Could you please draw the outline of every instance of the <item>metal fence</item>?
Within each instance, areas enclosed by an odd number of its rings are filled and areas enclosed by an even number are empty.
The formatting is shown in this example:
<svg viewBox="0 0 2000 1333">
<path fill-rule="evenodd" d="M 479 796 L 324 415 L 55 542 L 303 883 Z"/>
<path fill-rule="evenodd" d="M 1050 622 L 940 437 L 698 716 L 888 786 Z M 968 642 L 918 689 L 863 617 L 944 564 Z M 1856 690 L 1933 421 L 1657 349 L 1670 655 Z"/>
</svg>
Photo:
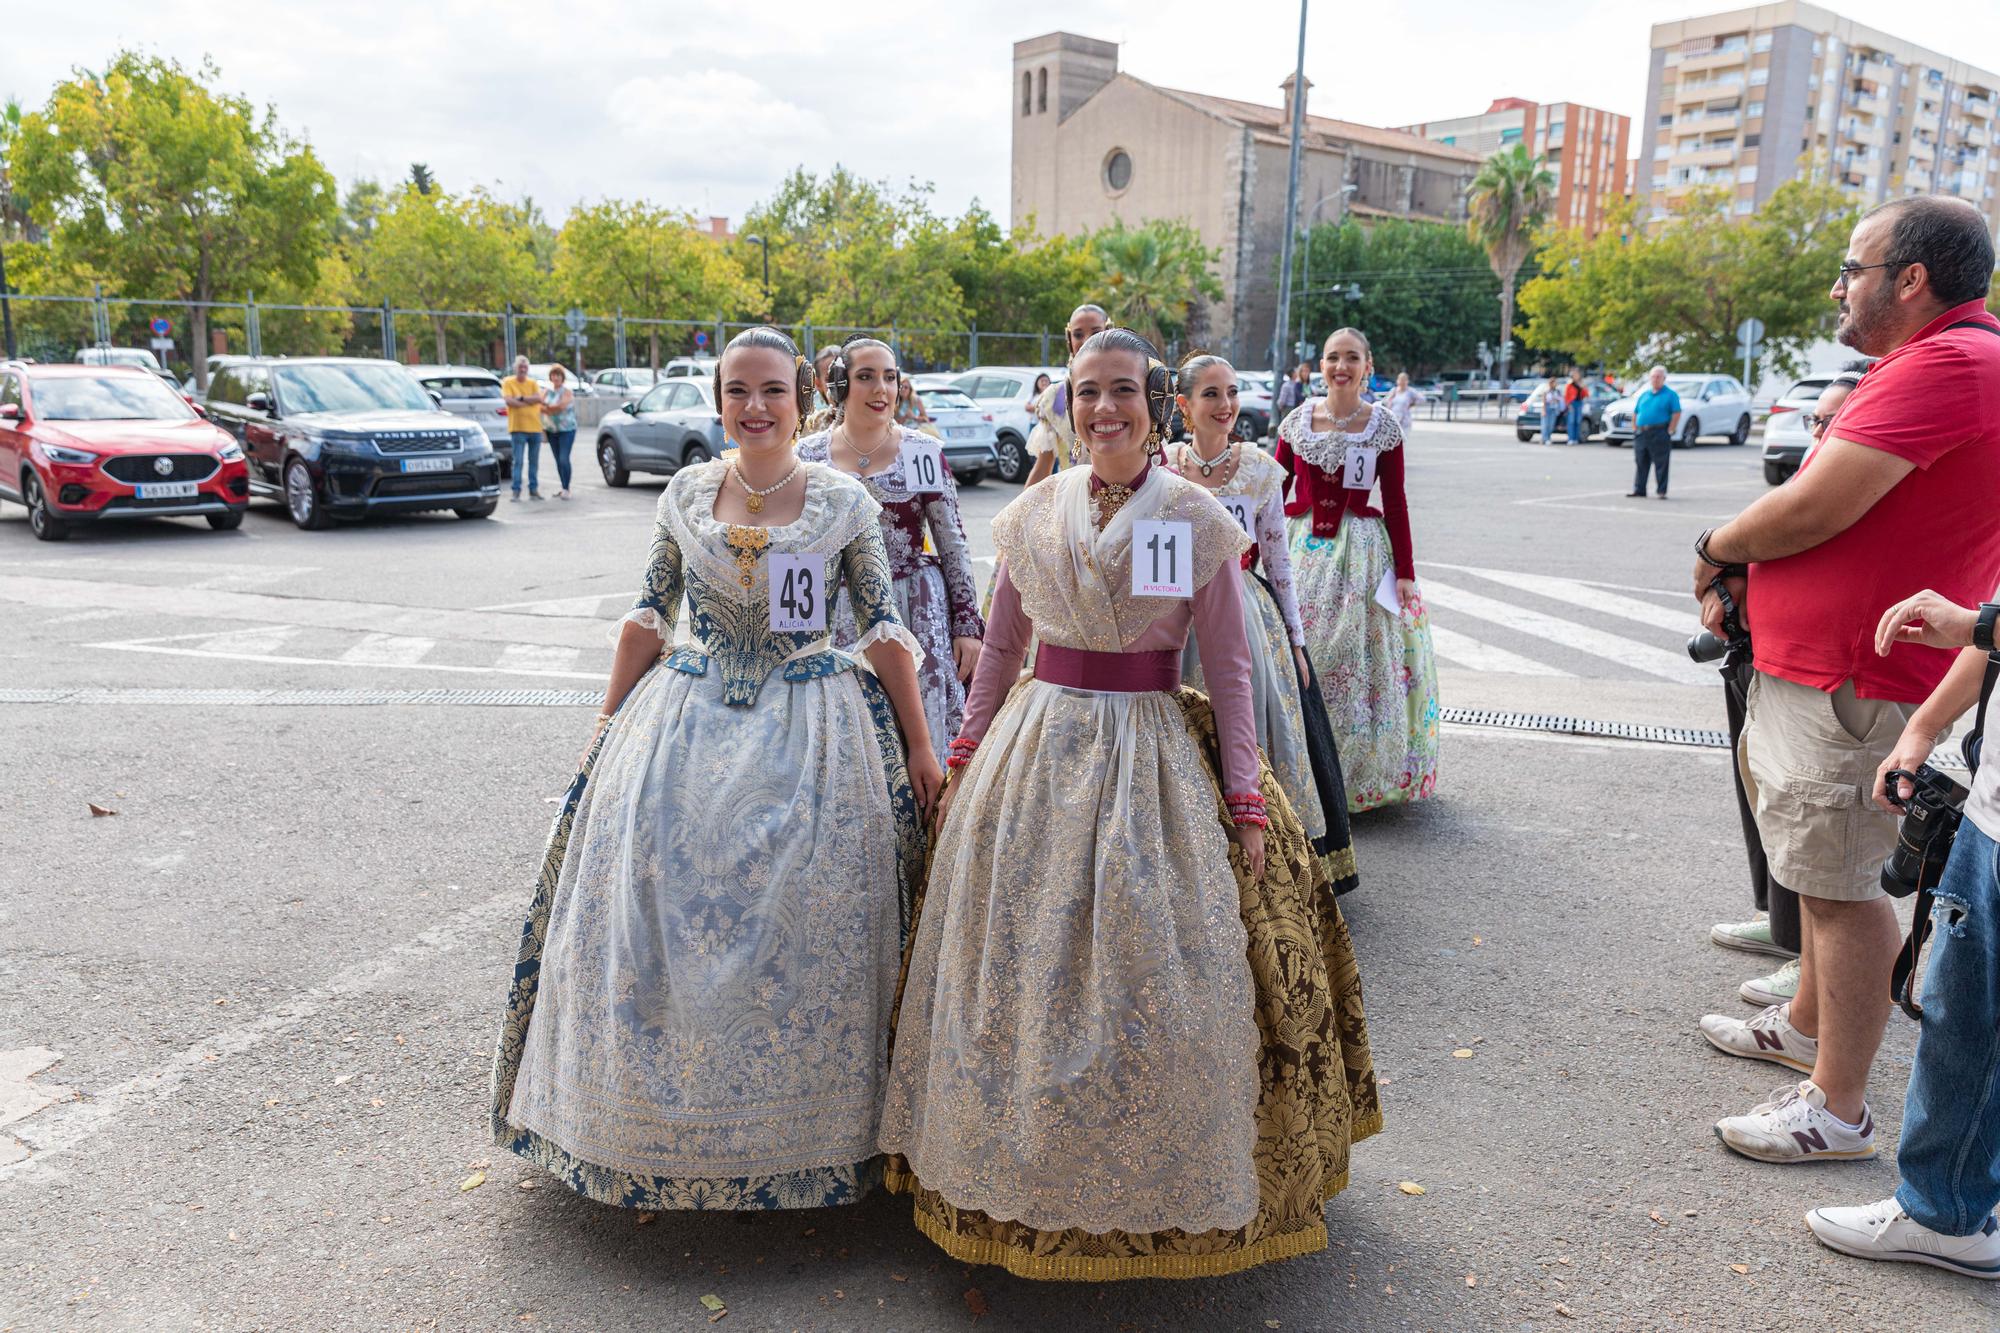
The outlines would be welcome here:
<svg viewBox="0 0 2000 1333">
<path fill-rule="evenodd" d="M 225 354 L 379 356 L 409 364 L 450 364 L 504 368 L 520 353 L 536 363 L 559 362 L 582 376 L 607 367 L 659 365 L 676 356 L 709 354 L 756 321 L 731 319 L 667 320 L 569 310 L 468 311 L 258 302 L 253 292 L 240 301 L 197 302 L 119 297 L 99 289 L 91 294 L 7 294 L 19 355 L 43 361 L 72 361 L 84 347 L 134 347 L 153 351 L 164 367 L 182 378 L 202 372 L 209 356 Z M 782 326 L 810 356 L 820 346 L 861 332 L 888 341 L 911 372 L 957 369 L 979 364 L 1044 365 L 1064 353 L 1061 331 L 1018 332 L 798 324 Z"/>
</svg>

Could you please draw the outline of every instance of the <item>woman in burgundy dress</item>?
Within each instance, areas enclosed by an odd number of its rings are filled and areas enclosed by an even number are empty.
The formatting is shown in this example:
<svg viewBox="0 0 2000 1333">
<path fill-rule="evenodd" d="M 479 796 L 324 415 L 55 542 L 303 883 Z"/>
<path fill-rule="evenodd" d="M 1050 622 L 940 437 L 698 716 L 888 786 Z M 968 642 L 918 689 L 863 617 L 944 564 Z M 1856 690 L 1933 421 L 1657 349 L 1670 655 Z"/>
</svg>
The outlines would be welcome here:
<svg viewBox="0 0 2000 1333">
<path fill-rule="evenodd" d="M 854 338 L 843 346 L 828 370 L 828 393 L 836 414 L 833 427 L 801 440 L 797 455 L 857 477 L 881 506 L 880 522 L 891 568 L 893 600 L 903 623 L 925 650 L 918 677 L 934 751 L 942 764 L 946 746 L 959 730 L 968 682 L 977 663 L 985 630 L 954 480 L 932 436 L 895 421 L 901 377 L 893 349 L 873 338 Z M 837 644 L 846 648 L 857 636 L 852 614 L 844 602 L 834 607 L 830 624 Z"/>
</svg>

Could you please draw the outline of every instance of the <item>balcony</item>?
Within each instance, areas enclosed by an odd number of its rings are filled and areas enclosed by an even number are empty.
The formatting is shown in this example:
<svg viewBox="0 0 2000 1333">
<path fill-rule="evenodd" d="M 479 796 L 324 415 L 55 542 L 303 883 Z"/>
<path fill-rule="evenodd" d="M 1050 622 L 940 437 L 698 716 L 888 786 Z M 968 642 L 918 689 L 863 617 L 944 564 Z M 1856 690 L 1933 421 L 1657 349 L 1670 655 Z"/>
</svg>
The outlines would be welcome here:
<svg viewBox="0 0 2000 1333">
<path fill-rule="evenodd" d="M 1669 160 L 1670 166 L 1685 168 L 1725 167 L 1735 164 L 1739 151 L 1735 146 L 1701 149 L 1673 154 Z"/>
<path fill-rule="evenodd" d="M 1894 71 L 1886 61 L 1879 59 L 1864 59 L 1854 71 L 1854 79 L 1870 81 L 1880 85 L 1886 85 L 1894 79 Z"/>
<path fill-rule="evenodd" d="M 1675 103 L 1679 105 L 1702 102 L 1720 94 L 1737 90 L 1743 87 L 1744 81 L 1740 74 L 1733 74 L 1720 79 L 1710 79 L 1693 82 L 1683 79 L 1674 90 Z"/>
<path fill-rule="evenodd" d="M 1738 128 L 1743 117 L 1740 110 L 1716 110 L 1710 109 L 1700 118 L 1699 123 L 1702 129 L 1709 131 Z"/>
<path fill-rule="evenodd" d="M 1717 50 L 1701 55 L 1682 55 L 1678 66 L 1684 74 L 1719 69 L 1735 68 L 1743 65 L 1750 54 L 1746 47 L 1729 50 Z"/>
<path fill-rule="evenodd" d="M 1936 156 L 1936 149 L 1933 143 L 1919 139 L 1912 139 L 1908 144 L 1909 155 L 1912 160 L 1919 162 L 1928 163 L 1934 161 Z"/>
<path fill-rule="evenodd" d="M 1851 93 L 1846 100 L 1846 105 L 1856 114 L 1862 116 L 1882 116 L 1887 114 L 1889 109 L 1888 102 L 1880 94 L 1859 94 Z"/>
<path fill-rule="evenodd" d="M 1986 147 L 1991 141 L 1991 136 L 1989 132 L 1983 125 L 1973 124 L 1967 127 L 1962 136 L 1964 144 L 1976 148 Z"/>
<path fill-rule="evenodd" d="M 1993 102 L 1986 98 L 1969 96 L 1964 99 L 1963 106 L 1967 115 L 1981 119 L 1991 119 L 1993 115 Z"/>
</svg>

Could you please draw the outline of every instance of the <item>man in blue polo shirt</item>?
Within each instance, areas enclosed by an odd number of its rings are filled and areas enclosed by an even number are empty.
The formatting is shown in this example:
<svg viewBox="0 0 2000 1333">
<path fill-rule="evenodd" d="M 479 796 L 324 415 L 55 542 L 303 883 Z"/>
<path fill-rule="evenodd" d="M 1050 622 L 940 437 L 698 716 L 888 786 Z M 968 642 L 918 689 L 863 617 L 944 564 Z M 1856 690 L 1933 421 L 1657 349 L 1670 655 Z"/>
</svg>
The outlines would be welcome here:
<svg viewBox="0 0 2000 1333">
<path fill-rule="evenodd" d="M 1635 437 L 1633 443 L 1636 465 L 1635 481 L 1630 498 L 1646 497 L 1649 466 L 1657 478 L 1657 494 L 1660 499 L 1667 499 L 1668 473 L 1673 434 L 1681 412 L 1681 403 L 1676 392 L 1666 385 L 1666 369 L 1655 365 L 1648 374 L 1648 387 L 1639 393 L 1635 402 Z"/>
</svg>

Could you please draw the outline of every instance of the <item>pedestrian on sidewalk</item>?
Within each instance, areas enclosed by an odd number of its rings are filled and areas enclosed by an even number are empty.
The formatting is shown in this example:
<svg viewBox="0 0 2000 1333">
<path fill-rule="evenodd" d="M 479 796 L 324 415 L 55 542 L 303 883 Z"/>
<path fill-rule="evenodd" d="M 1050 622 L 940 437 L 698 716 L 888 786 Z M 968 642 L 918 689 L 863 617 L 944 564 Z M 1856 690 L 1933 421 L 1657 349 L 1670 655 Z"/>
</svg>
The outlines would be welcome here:
<svg viewBox="0 0 2000 1333">
<path fill-rule="evenodd" d="M 1633 443 L 1636 466 L 1635 479 L 1630 498 L 1645 498 L 1649 467 L 1657 478 L 1657 497 L 1667 499 L 1669 465 L 1673 434 L 1677 428 L 1682 406 L 1676 392 L 1666 384 L 1666 369 L 1656 364 L 1648 374 L 1648 387 L 1637 395 L 1634 412 L 1635 435 Z"/>
<path fill-rule="evenodd" d="M 1568 380 L 1563 389 L 1563 400 L 1565 415 L 1565 434 L 1568 444 L 1584 443 L 1583 415 L 1589 392 L 1584 382 L 1581 369 L 1573 366 L 1569 371 Z"/>
<path fill-rule="evenodd" d="M 1274 403 L 1274 415 L 1280 420 L 1304 401 L 1309 392 L 1311 371 L 1309 363 L 1301 363 L 1284 376 L 1279 386 Z"/>
<path fill-rule="evenodd" d="M 1863 1258 L 1926 1263 L 1977 1278 L 2000 1279 L 2000 1123 L 1992 1113 L 2000 1104 L 2000 854 L 2000 762 L 1979 763 L 1948 861 L 1935 891 L 1934 930 L 1922 996 L 1922 1015 L 1897 1156 L 1900 1184 L 1893 1196 L 1869 1205 L 1814 1208 L 1805 1217 L 1810 1230 L 1829 1247 Z M 1886 787 L 1889 768 L 1916 771 L 1954 720 L 1976 704 L 1987 717 L 1988 665 L 2000 603 L 1966 608 L 1927 590 L 1887 611 L 1876 630 L 1876 652 L 1885 655 L 1899 642 L 1959 651 L 1949 674 L 1913 716 L 1875 780 L 1875 802 L 1891 810 Z M 1910 784 L 1898 781 L 1899 796 L 1908 797 Z"/>
<path fill-rule="evenodd" d="M 1415 406 L 1425 401 L 1425 396 L 1411 386 L 1409 374 L 1405 371 L 1398 374 L 1394 390 L 1386 397 L 1385 404 L 1394 415 L 1406 440 L 1410 434 Z"/>
<path fill-rule="evenodd" d="M 571 497 L 570 485 L 572 480 L 571 449 L 576 433 L 577 423 L 573 391 L 568 387 L 566 370 L 558 364 L 550 369 L 550 386 L 543 398 L 542 414 L 544 431 L 558 474 L 560 484 L 557 499 L 568 501 Z"/>
<path fill-rule="evenodd" d="M 1744 1156 L 1780 1163 L 1872 1157 L 1876 1149 L 1865 1084 L 1890 1011 L 1889 981 L 1901 934 L 1878 875 L 1897 838 L 1896 817 L 1867 805 L 1874 778 L 1953 663 L 1949 651 L 1905 638 L 1877 657 L 1873 612 L 1927 586 L 1952 603 L 1974 603 L 2000 582 L 2000 530 L 1991 508 L 2000 490 L 2000 322 L 1984 309 L 1995 253 L 1981 214 L 1955 197 L 1895 199 L 1858 222 L 1830 295 L 1840 303 L 1839 339 L 1878 358 L 1795 477 L 1697 541 L 1693 584 L 1711 631 L 1721 626 L 1723 607 L 1711 584 L 1720 577 L 1746 615 L 1756 657 L 1737 760 L 1773 877 L 1802 898 L 1801 971 L 1796 998 L 1746 1021 L 1711 1013 L 1699 1022 L 1703 1037 L 1728 1054 L 1776 1063 L 1807 1077 L 1795 1087 L 1715 1126 L 1721 1141 Z"/>
<path fill-rule="evenodd" d="M 520 501 L 525 478 L 531 499 L 540 500 L 538 480 L 539 456 L 542 428 L 543 389 L 529 373 L 529 360 L 524 354 L 515 358 L 512 375 L 502 381 L 503 400 L 507 409 L 512 455 L 512 500 Z"/>
<path fill-rule="evenodd" d="M 1547 446 L 1552 444 L 1553 431 L 1560 414 L 1561 395 L 1556 378 L 1551 375 L 1546 377 L 1541 390 L 1541 444 Z"/>
</svg>

